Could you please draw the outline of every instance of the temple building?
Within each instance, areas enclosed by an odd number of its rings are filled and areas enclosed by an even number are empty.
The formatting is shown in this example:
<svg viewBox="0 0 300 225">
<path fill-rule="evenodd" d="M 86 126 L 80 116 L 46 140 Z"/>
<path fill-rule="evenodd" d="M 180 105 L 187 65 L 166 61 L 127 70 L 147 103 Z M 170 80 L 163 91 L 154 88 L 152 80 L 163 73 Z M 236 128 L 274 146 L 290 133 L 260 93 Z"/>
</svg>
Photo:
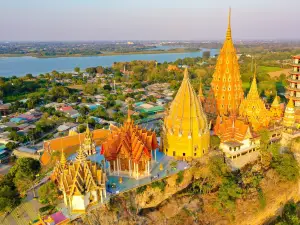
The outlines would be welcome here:
<svg viewBox="0 0 300 225">
<path fill-rule="evenodd" d="M 217 120 L 223 120 L 216 123 L 219 125 L 218 129 L 219 133 L 217 134 L 221 140 L 220 148 L 224 153 L 226 157 L 233 160 L 238 158 L 249 153 L 257 151 L 259 148 L 259 140 L 255 140 L 249 125 L 245 123 L 241 120 L 238 120 L 233 117 L 226 117 L 224 118 L 218 117 Z"/>
<path fill-rule="evenodd" d="M 296 123 L 295 125 L 295 111 L 294 102 L 292 98 L 291 97 L 286 107 L 284 115 L 283 122 L 284 127 L 289 128 L 295 127 Z"/>
<path fill-rule="evenodd" d="M 104 198 L 106 198 L 106 175 L 98 164 L 88 160 L 86 155 L 81 146 L 77 153 L 75 160 L 71 162 L 67 162 L 64 152 L 62 152 L 60 160 L 55 167 L 51 176 L 51 178 L 57 185 L 59 190 L 63 193 L 64 201 L 65 205 L 69 208 L 72 213 L 78 213 L 85 212 L 89 206 L 91 206 L 100 202 L 103 203 Z"/>
<path fill-rule="evenodd" d="M 279 102 L 280 97 L 276 95 L 272 103 L 269 111 L 269 115 L 271 119 L 271 120 L 275 121 L 279 121 L 281 120 L 283 115 L 283 111 L 280 105 L 280 100 Z"/>
<path fill-rule="evenodd" d="M 180 87 L 175 97 L 165 118 L 162 135 L 162 149 L 165 154 L 180 159 L 189 159 L 201 157 L 208 151 L 210 143 L 210 128 L 205 113 L 203 112 L 202 105 L 190 82 L 187 67 L 184 72 L 184 77 Z"/>
<path fill-rule="evenodd" d="M 84 135 L 84 139 L 82 145 L 83 150 L 84 150 L 87 155 L 91 155 L 96 154 L 96 148 L 95 144 L 93 140 L 93 135 L 90 131 L 88 124 L 87 125 L 86 131 Z"/>
<path fill-rule="evenodd" d="M 230 19 L 231 15 L 231 11 L 229 11 L 228 26 L 226 34 L 226 38 L 217 60 L 217 62 L 213 76 L 213 79 L 211 83 L 211 86 L 213 90 L 217 104 L 217 113 L 222 116 L 232 114 L 237 115 L 238 113 L 239 106 L 244 97 L 240 72 L 236 51 L 232 40 Z"/>
<path fill-rule="evenodd" d="M 101 154 L 103 154 L 105 158 L 109 163 L 108 173 L 111 175 L 122 175 L 133 177 L 137 179 L 150 175 L 151 170 L 152 152 L 153 151 L 158 148 L 157 140 L 155 132 L 150 131 L 143 129 L 136 125 L 134 125 L 134 121 L 131 119 L 129 113 L 127 118 L 122 127 L 119 128 L 111 125 L 111 132 L 108 136 L 107 140 L 102 144 Z"/>
<path fill-rule="evenodd" d="M 246 118 L 250 123 L 254 131 L 258 131 L 260 129 L 264 127 L 268 127 L 269 121 L 270 121 L 268 116 L 268 110 L 266 109 L 264 101 L 260 98 L 257 87 L 256 74 L 254 74 L 253 80 L 248 94 L 246 98 L 242 101 L 240 106 L 239 109 L 239 115 Z"/>
<path fill-rule="evenodd" d="M 289 76 L 287 80 L 289 84 L 288 84 L 287 88 L 286 86 L 287 92 L 286 96 L 288 99 L 292 99 L 294 101 L 296 120 L 296 122 L 300 123 L 300 55 L 293 56 L 292 69 L 289 73 Z"/>
</svg>

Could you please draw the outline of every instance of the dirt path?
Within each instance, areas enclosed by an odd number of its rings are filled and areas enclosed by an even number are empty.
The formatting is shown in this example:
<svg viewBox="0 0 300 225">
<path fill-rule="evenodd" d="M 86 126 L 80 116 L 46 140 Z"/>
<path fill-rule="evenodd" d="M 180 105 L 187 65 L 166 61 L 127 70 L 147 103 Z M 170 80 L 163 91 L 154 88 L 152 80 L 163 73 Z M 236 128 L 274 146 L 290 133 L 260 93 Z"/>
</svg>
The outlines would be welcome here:
<svg viewBox="0 0 300 225">
<path fill-rule="evenodd" d="M 283 69 L 283 70 L 272 72 L 267 73 L 273 78 L 274 77 L 279 77 L 282 73 L 286 75 L 290 74 L 289 73 L 290 70 L 291 72 L 291 69 Z"/>
</svg>

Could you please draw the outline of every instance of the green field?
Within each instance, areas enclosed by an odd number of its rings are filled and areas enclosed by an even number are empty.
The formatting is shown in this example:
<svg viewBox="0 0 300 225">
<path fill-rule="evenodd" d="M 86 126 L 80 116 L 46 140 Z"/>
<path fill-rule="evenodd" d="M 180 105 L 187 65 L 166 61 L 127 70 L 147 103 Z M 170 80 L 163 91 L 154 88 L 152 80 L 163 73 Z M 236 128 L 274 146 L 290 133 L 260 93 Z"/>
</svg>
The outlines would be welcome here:
<svg viewBox="0 0 300 225">
<path fill-rule="evenodd" d="M 266 72 L 264 73 L 274 72 L 282 70 L 282 68 L 278 67 L 264 66 L 259 66 L 258 68 L 259 72 Z"/>
</svg>

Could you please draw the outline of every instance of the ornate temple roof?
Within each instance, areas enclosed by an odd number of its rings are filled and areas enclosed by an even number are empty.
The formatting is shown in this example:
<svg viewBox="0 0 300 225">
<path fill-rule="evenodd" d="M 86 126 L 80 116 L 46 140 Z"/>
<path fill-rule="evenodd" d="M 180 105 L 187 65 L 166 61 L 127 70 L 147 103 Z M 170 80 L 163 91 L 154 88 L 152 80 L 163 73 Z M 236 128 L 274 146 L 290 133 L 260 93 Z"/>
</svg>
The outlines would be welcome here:
<svg viewBox="0 0 300 225">
<path fill-rule="evenodd" d="M 119 128 L 111 125 L 111 132 L 108 136 L 107 140 L 102 144 L 101 154 L 103 154 L 107 161 L 115 160 L 119 154 L 123 154 L 129 159 L 133 160 L 133 162 L 138 163 L 142 158 L 151 159 L 151 151 L 157 149 L 158 145 L 155 132 L 149 131 L 138 126 L 134 124 L 128 113 L 128 118 L 124 123 L 122 127 Z"/>
<path fill-rule="evenodd" d="M 244 121 L 237 119 L 232 116 L 233 117 L 224 117 L 218 116 L 217 119 L 216 125 L 215 129 L 217 130 L 217 134 L 220 138 L 222 143 L 227 142 L 241 142 L 246 139 L 248 138 L 252 138 L 252 136 L 249 125 L 244 122 Z"/>
<path fill-rule="evenodd" d="M 233 44 L 231 32 L 231 25 L 230 23 L 231 11 L 230 9 L 228 20 L 228 26 L 224 43 L 219 55 L 213 76 L 213 79 L 211 83 L 212 88 L 214 92 L 217 103 L 218 115 L 226 115 L 230 113 L 237 115 L 239 106 L 244 96 L 239 66 L 235 48 Z"/>
<path fill-rule="evenodd" d="M 267 110 L 263 101 L 260 97 L 258 92 L 256 76 L 256 72 L 255 72 L 249 92 L 246 98 L 242 101 L 240 106 L 239 109 L 239 115 L 248 118 L 248 119 L 252 126 L 254 130 L 257 130 L 262 127 L 267 127 L 269 123 L 268 111 Z"/>
<path fill-rule="evenodd" d="M 171 104 L 168 114 L 165 118 L 165 122 L 164 122 L 166 130 L 176 135 L 188 135 L 190 136 L 192 132 L 196 130 L 200 134 L 208 130 L 208 125 L 206 116 L 202 109 L 202 105 L 190 82 L 187 67 L 184 72 L 184 77 L 180 87 L 176 95 L 176 96 Z"/>
<path fill-rule="evenodd" d="M 74 195 L 80 195 L 86 192 L 99 189 L 105 189 L 106 176 L 98 164 L 94 163 L 87 159 L 81 147 L 77 153 L 75 161 L 71 162 L 67 162 L 64 155 L 62 151 L 61 159 L 55 167 L 51 176 L 51 179 L 57 183 L 58 187 L 61 191 L 65 191 L 67 195 L 71 196 Z"/>
</svg>

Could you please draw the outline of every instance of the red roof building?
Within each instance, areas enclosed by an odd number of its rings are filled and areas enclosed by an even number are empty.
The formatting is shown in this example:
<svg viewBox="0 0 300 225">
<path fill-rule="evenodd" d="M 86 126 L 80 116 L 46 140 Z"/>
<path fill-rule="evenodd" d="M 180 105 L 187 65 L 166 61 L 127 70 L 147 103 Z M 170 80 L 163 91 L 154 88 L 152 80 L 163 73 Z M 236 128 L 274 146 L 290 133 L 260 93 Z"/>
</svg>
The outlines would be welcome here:
<svg viewBox="0 0 300 225">
<path fill-rule="evenodd" d="M 152 150 L 158 149 L 158 145 L 155 132 L 149 131 L 145 129 L 138 127 L 131 119 L 129 115 L 128 118 L 122 127 L 119 128 L 111 125 L 111 132 L 108 136 L 107 140 L 102 144 L 101 154 L 103 154 L 106 160 L 110 163 L 109 172 L 111 174 L 119 175 L 124 173 L 137 179 L 140 177 L 150 175 L 150 171 L 152 156 Z"/>
</svg>

